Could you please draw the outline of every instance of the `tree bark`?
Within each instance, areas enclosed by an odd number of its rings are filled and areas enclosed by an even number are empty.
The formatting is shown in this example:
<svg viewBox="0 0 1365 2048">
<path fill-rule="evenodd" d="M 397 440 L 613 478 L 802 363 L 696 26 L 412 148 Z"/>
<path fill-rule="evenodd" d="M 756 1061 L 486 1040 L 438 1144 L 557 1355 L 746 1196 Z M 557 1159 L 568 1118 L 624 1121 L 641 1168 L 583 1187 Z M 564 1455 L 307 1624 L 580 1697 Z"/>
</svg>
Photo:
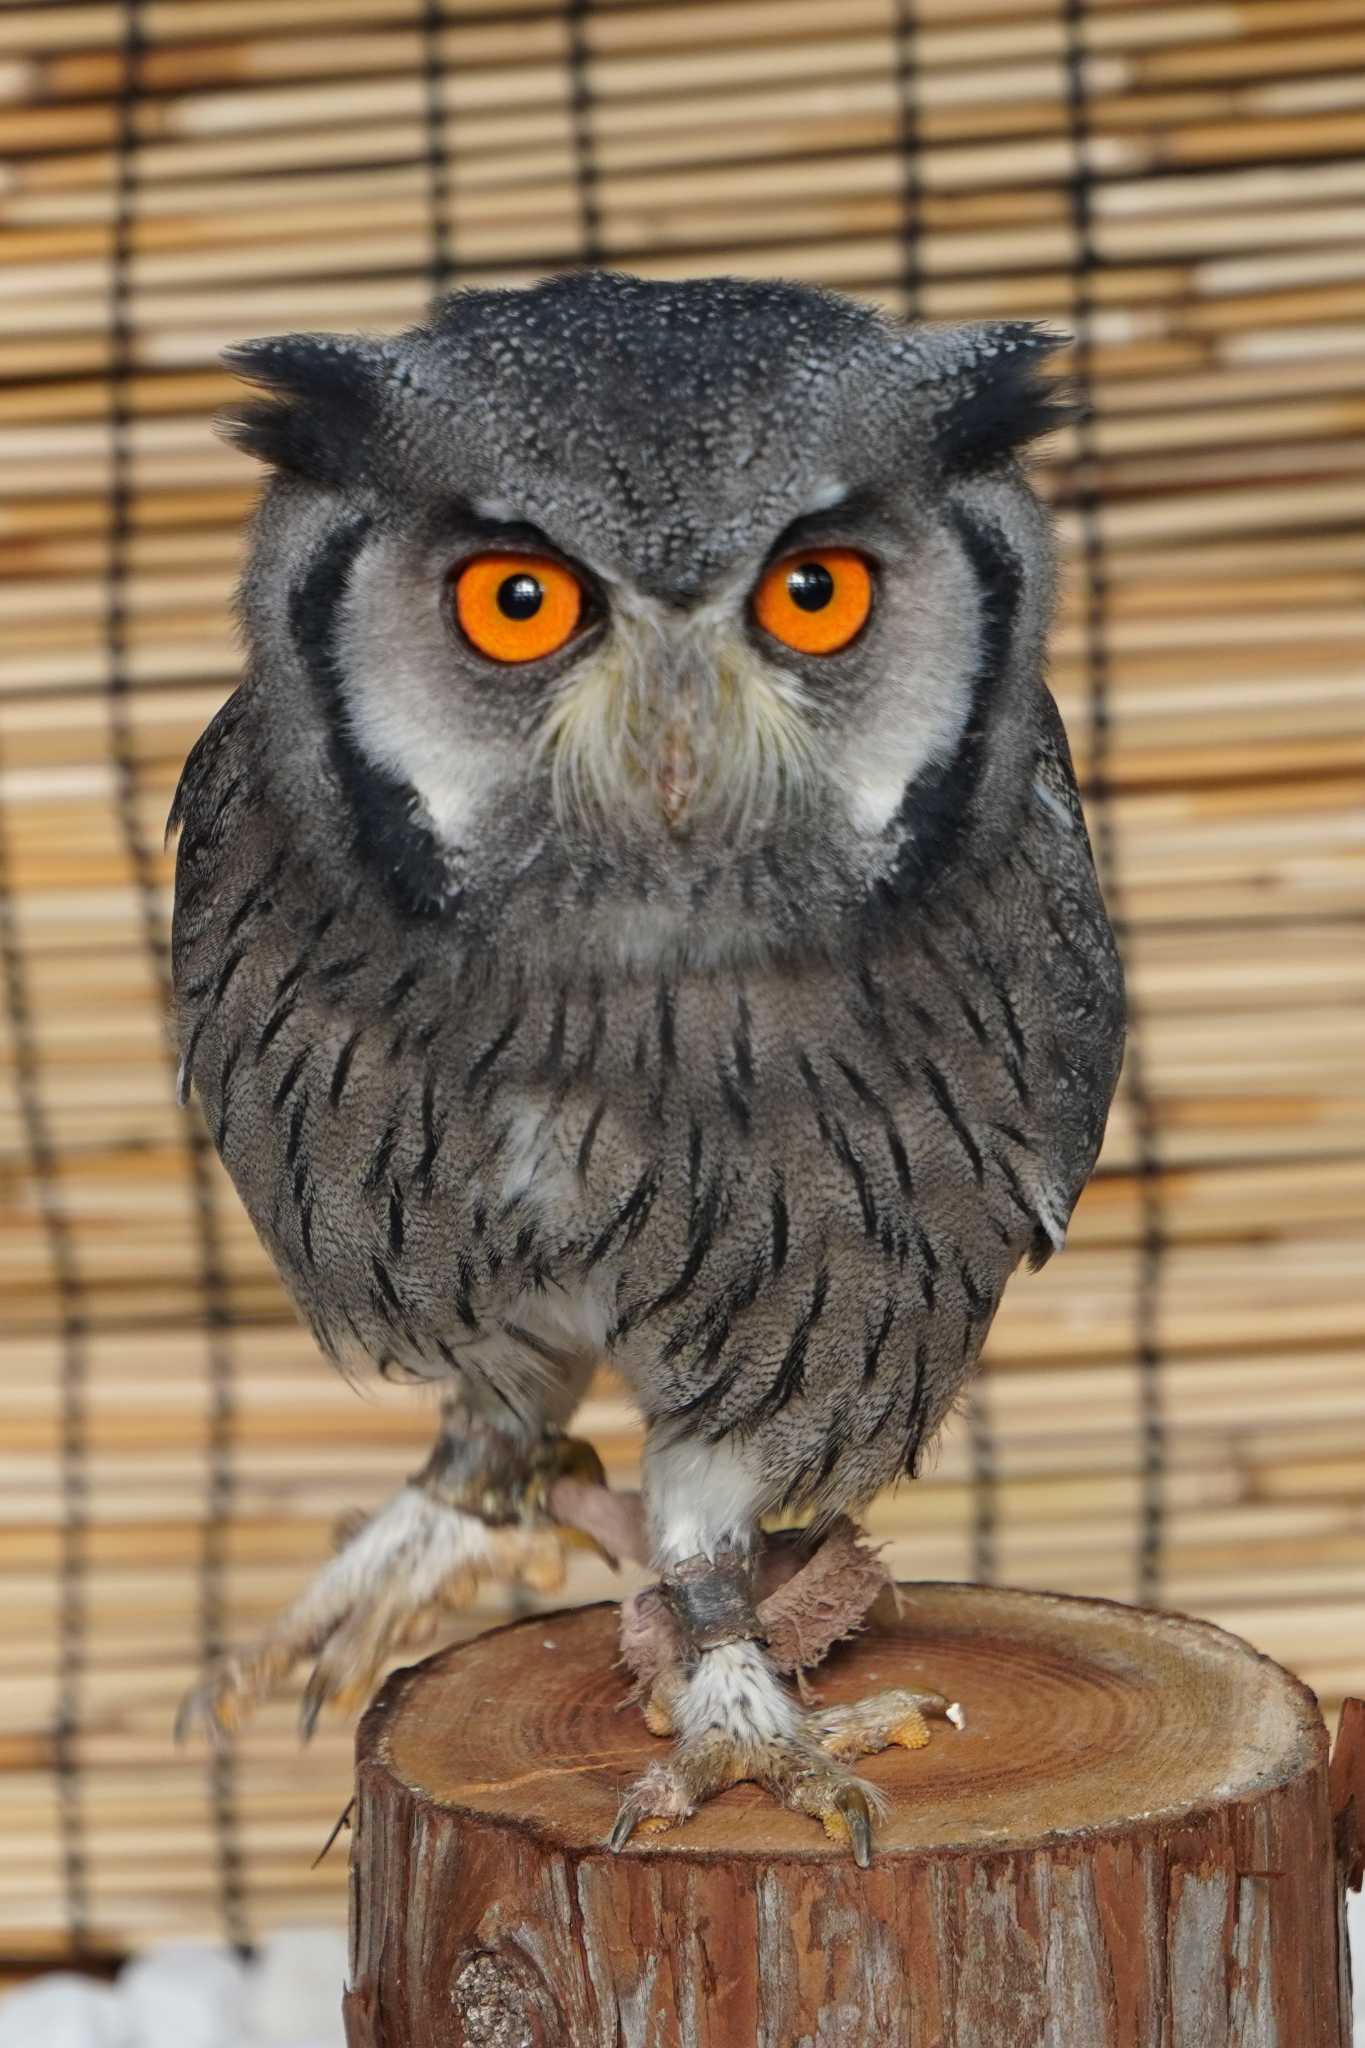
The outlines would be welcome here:
<svg viewBox="0 0 1365 2048">
<path fill-rule="evenodd" d="M 1327 1733 L 1308 1689 L 1244 1643 L 1206 1624 L 1107 1603 L 973 1587 L 907 1586 L 901 1617 L 834 1653 L 819 1674 L 822 1699 L 839 1703 L 891 1685 L 941 1690 L 964 1703 L 965 1732 L 937 1723 L 928 1749 L 884 1752 L 863 1767 L 891 1800 L 870 1871 L 749 1785 L 729 1790 L 684 1827 L 611 1856 L 602 1846 L 623 1788 L 662 1749 L 630 1706 L 616 1656 L 616 1609 L 605 1605 L 518 1622 L 392 1677 L 360 1727 L 352 1877 L 349 2048 L 996 2048 L 1342 2048 L 1349 2041 L 1341 1882 L 1329 1807 Z"/>
</svg>

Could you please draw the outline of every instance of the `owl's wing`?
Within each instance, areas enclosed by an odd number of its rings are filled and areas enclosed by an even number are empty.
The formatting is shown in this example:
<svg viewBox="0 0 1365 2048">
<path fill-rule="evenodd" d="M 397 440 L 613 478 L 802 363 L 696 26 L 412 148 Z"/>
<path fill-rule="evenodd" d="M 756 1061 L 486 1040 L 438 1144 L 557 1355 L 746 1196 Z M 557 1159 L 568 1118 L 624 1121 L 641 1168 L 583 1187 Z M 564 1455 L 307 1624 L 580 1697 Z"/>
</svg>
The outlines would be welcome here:
<svg viewBox="0 0 1365 2048">
<path fill-rule="evenodd" d="M 1123 1058 L 1126 1020 L 1123 967 L 1101 891 L 1064 726 L 1050 694 L 1044 692 L 1032 793 L 1033 868 L 1043 890 L 1041 943 L 1036 967 L 1055 1032 L 1048 1136 L 1053 1195 L 1063 1226 L 1068 1220 L 1096 1162 Z M 1040 1266 L 1056 1247 L 1044 1238 L 1033 1250 L 1032 1263 Z"/>
<path fill-rule="evenodd" d="M 239 815 L 246 805 L 248 756 L 251 746 L 249 723 L 250 684 L 244 683 L 228 698 L 195 743 L 184 765 L 167 821 L 166 842 L 179 832 L 172 939 L 172 969 L 178 995 L 188 942 L 208 918 L 203 903 L 213 895 L 215 878 L 220 876 L 223 844 L 231 838 L 236 848 Z"/>
</svg>

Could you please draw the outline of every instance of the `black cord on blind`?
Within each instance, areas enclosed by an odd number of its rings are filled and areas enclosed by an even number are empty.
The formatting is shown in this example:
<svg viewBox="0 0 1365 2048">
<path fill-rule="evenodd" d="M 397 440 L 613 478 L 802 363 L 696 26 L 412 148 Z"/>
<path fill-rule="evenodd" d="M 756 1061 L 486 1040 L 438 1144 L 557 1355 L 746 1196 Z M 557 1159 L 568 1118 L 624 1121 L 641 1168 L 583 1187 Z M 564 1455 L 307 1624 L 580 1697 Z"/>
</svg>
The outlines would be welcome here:
<svg viewBox="0 0 1365 2048">
<path fill-rule="evenodd" d="M 136 757 L 129 715 L 133 686 L 128 657 L 127 586 L 134 536 L 132 267 L 137 200 L 138 107 L 145 42 L 140 0 L 123 0 L 122 63 L 117 97 L 113 213 L 108 304 L 108 420 L 110 431 L 109 521 L 105 593 L 106 698 L 118 825 L 133 878 L 143 936 L 162 1015 L 169 1011 L 169 958 L 160 912 L 155 854 L 141 827 Z M 235 1488 L 233 1465 L 235 1410 L 229 1298 L 206 1137 L 196 1119 L 187 1124 L 186 1160 L 197 1239 L 200 1297 L 207 1344 L 208 1404 L 206 1439 L 208 1481 L 199 1575 L 199 1648 L 205 1670 L 225 1653 L 226 1546 Z M 207 1764 L 216 1853 L 220 1913 L 226 1937 L 241 1949 L 249 1943 L 234 1757 L 229 1750 L 216 1750 Z"/>
<path fill-rule="evenodd" d="M 580 226 L 581 263 L 590 269 L 600 266 L 604 260 L 597 169 L 592 125 L 593 107 L 589 50 L 586 31 L 590 0 L 569 0 L 567 15 L 568 38 L 570 115 Z"/>
<path fill-rule="evenodd" d="M 1075 338 L 1073 378 L 1081 408 L 1073 487 L 1084 581 L 1083 635 L 1089 698 L 1091 819 L 1100 876 L 1120 948 L 1128 955 L 1131 929 L 1126 911 L 1109 776 L 1112 747 L 1111 670 L 1108 640 L 1109 588 L 1100 501 L 1094 362 L 1094 275 L 1100 261 L 1094 236 L 1089 114 L 1085 73 L 1085 0 L 1065 0 L 1067 108 L 1073 168 L 1070 190 L 1076 253 L 1071 314 Z M 1165 1434 L 1161 1377 L 1160 1325 L 1165 1225 L 1157 1117 L 1147 1083 L 1140 1007 L 1133 1000 L 1130 980 L 1129 1038 L 1121 1088 L 1133 1120 L 1140 1222 L 1134 1341 L 1139 1383 L 1141 1495 L 1136 1564 L 1138 1598 L 1152 1604 L 1160 1598 L 1165 1544 Z"/>
<path fill-rule="evenodd" d="M 923 281 L 921 255 L 923 200 L 919 97 L 918 22 L 915 0 L 897 0 L 892 34 L 902 214 L 900 240 L 900 281 L 904 314 L 911 319 L 921 318 Z M 967 1408 L 967 1438 L 971 1477 L 970 1572 L 975 1582 L 990 1583 L 999 1575 L 998 1451 L 990 1411 L 988 1369 L 984 1361 L 970 1387 Z"/>
<path fill-rule="evenodd" d="M 449 291 L 455 278 L 452 207 L 452 168 L 445 141 L 442 40 L 444 21 L 442 0 L 424 0 L 422 23 L 423 74 L 425 114 L 425 150 L 428 175 L 428 211 L 430 235 L 429 279 L 431 296 L 436 299 Z"/>
<path fill-rule="evenodd" d="M 5 820 L 0 812 L 0 965 L 26 1176 L 42 1226 L 59 1312 L 59 1462 L 62 1514 L 58 1562 L 56 1695 L 51 1726 L 64 1906 L 72 1959 L 80 1960 L 89 1950 L 90 1900 L 84 1798 L 79 1752 L 87 1609 L 88 1489 L 87 1448 L 88 1324 L 74 1232 L 66 1210 L 57 1154 L 43 1099 L 37 1031 L 18 921 Z"/>
<path fill-rule="evenodd" d="M 910 318 L 920 317 L 921 285 L 922 184 L 920 158 L 918 27 L 915 0 L 897 0 L 894 27 L 894 62 L 896 93 L 897 139 L 901 171 L 902 214 L 900 279 L 905 315 Z"/>
</svg>

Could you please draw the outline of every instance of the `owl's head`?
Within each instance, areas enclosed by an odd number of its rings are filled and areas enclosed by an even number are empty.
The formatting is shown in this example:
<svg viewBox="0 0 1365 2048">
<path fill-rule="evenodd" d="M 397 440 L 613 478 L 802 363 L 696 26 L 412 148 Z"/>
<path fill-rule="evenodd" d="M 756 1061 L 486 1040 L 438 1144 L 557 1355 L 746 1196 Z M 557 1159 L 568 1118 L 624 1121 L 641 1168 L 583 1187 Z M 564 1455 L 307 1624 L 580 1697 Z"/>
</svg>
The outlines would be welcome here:
<svg viewBox="0 0 1365 2048">
<path fill-rule="evenodd" d="M 1023 322 L 939 330 L 898 324 L 823 290 L 725 278 L 662 284 L 593 271 L 555 278 L 527 290 L 463 290 L 440 302 L 428 323 L 389 341 L 303 334 L 243 344 L 228 360 L 264 393 L 226 416 L 224 430 L 275 472 L 256 523 L 242 609 L 272 727 L 269 755 L 287 801 L 306 808 L 310 774 L 339 787 L 351 841 L 408 915 L 436 915 L 472 889 L 530 871 L 628 878 L 633 902 L 651 902 L 650 930 L 684 931 L 700 878 L 745 874 L 807 871 L 855 891 L 874 876 L 930 868 L 956 812 L 986 802 L 990 763 L 1028 723 L 1051 590 L 1047 526 L 1014 455 L 1065 414 L 1041 366 L 1059 339 Z"/>
</svg>

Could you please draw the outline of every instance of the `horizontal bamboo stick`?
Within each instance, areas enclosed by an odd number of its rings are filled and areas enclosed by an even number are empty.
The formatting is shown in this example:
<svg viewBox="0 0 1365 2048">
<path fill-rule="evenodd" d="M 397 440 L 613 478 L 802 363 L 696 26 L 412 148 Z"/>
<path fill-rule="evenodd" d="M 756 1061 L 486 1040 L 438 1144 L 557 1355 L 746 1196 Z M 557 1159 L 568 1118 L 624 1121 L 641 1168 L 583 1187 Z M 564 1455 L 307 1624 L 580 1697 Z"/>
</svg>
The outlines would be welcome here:
<svg viewBox="0 0 1365 2048">
<path fill-rule="evenodd" d="M 791 78 L 885 65 L 894 18 L 886 5 L 853 5 L 839 37 L 817 34 L 828 20 L 806 0 L 780 7 L 772 0 L 766 9 L 708 8 L 708 30 L 702 49 L 688 21 L 696 10 L 646 13 L 642 18 L 677 46 L 666 55 L 636 55 L 632 11 L 598 16 L 586 32 L 587 73 L 594 95 L 604 99 L 677 91 L 682 85 L 729 85 L 762 67 L 767 75 Z M 1088 48 L 1139 52 L 1144 70 L 1156 79 L 1273 76 L 1340 67 L 1356 53 L 1349 0 L 1302 0 L 1291 10 L 1280 0 L 1246 0 L 1237 8 L 1116 9 L 1087 23 Z M 1062 48 L 1063 26 L 1047 14 L 941 28 L 928 21 L 917 36 L 917 59 L 927 70 L 988 56 L 1018 59 Z M 261 126 L 287 112 L 278 94 L 242 83 L 231 97 L 238 103 L 228 115 L 226 94 L 192 93 L 142 109 L 143 130 L 166 126 L 203 127 L 221 119 Z M 479 57 L 494 58 L 507 47 L 496 23 L 445 30 L 448 95 L 479 76 Z M 388 70 L 415 72 L 421 61 L 413 38 L 362 38 L 353 61 L 371 76 Z M 104 109 L 40 106 L 24 135 L 69 132 L 81 119 L 97 127 Z M 565 54 L 552 18 L 518 23 L 531 56 Z M 306 84 L 292 80 L 289 118 L 309 118 L 315 110 Z M 394 101 L 404 82 L 371 85 L 370 98 Z M 543 75 L 532 61 L 519 97 L 534 97 Z M 284 68 L 292 45 L 278 40 L 264 46 Z M 154 42 L 148 86 L 174 85 L 174 79 L 157 77 Z M 1272 43 L 1264 32 L 1278 26 L 1293 29 L 1293 37 Z M 744 40 L 727 46 L 727 21 Z M 307 65 L 309 48 L 296 44 L 291 48 Z"/>
<path fill-rule="evenodd" d="M 607 180 L 653 166 L 686 180 L 708 161 L 784 157 L 793 169 L 804 155 L 896 146 L 901 98 L 893 79 L 871 72 L 840 78 L 836 95 L 827 82 L 766 84 L 644 102 L 606 101 L 593 108 L 592 138 L 595 170 Z M 1304 119 L 1271 116 L 1254 89 L 1133 91 L 1121 57 L 1089 59 L 1082 70 L 1091 98 L 1096 170 L 1247 161 L 1271 154 L 1306 157 L 1348 151 L 1359 138 L 1361 117 L 1356 109 Z M 200 208 L 208 201 L 194 182 L 244 171 L 248 179 L 232 192 L 249 206 L 262 171 L 345 169 L 362 161 L 404 176 L 420 165 L 425 146 L 421 103 L 408 104 L 396 118 L 364 120 L 360 106 L 348 101 L 317 127 L 257 131 L 248 145 L 231 134 L 139 144 L 139 213 Z M 930 190 L 952 189 L 993 163 L 996 178 L 1027 162 L 1030 139 L 1066 136 L 1065 92 L 1057 55 L 993 68 L 939 72 L 918 121 L 919 158 Z M 537 105 L 463 106 L 448 121 L 443 137 L 463 191 L 489 190 L 548 175 L 572 175 L 574 145 L 568 90 Z M 108 218 L 109 151 L 81 149 L 18 159 L 0 217 L 37 224 Z"/>
<path fill-rule="evenodd" d="M 239 22 L 224 11 L 223 27 L 239 29 L 230 39 L 185 43 L 171 38 L 161 22 L 142 61 L 148 90 L 168 90 L 214 82 L 416 69 L 422 62 L 419 13 L 411 5 L 396 12 L 412 29 L 381 31 L 370 25 L 378 10 L 360 10 L 349 35 L 320 49 L 316 37 L 290 35 L 288 10 L 256 20 L 256 35 L 242 41 Z M 1240 8 L 1135 9 L 1086 23 L 1091 47 L 1150 46 L 1177 34 L 1210 40 L 1295 24 L 1295 16 L 1283 6 L 1250 5 Z M 676 5 L 597 10 L 583 23 L 584 46 L 593 54 L 690 47 L 696 42 L 698 9 Z M 826 34 L 829 11 L 808 0 L 778 6 L 771 0 L 708 6 L 703 17 L 705 41 L 713 48 Z M 527 39 L 557 23 L 536 19 L 543 6 L 525 0 L 504 12 L 520 19 L 448 26 L 441 31 L 440 54 L 445 64 L 477 64 L 517 55 L 516 33 Z M 15 72 L 13 90 L 45 98 L 116 93 L 121 75 L 115 55 L 52 56 Z M 841 14 L 841 29 L 892 32 L 896 18 L 887 0 L 855 0 Z M 955 50 L 966 37 L 1001 36 L 1002 6 L 963 9 L 948 40 Z M 1352 10 L 1339 3 L 1301 11 L 1304 26 L 1353 22 Z M 1047 32 L 1049 9 L 1022 6 L 1012 12 L 1011 27 L 1018 36 L 1032 12 L 1039 18 L 1032 33 Z M 920 11 L 931 56 L 936 46 L 933 23 L 948 12 L 930 5 Z M 26 52 L 43 45 L 43 29 L 35 22 Z M 966 29 L 973 15 L 984 18 Z"/>
<path fill-rule="evenodd" d="M 379 175 L 342 176 L 295 186 L 287 214 L 280 211 L 281 186 L 246 180 L 237 186 L 177 189 L 170 213 L 144 200 L 131 226 L 131 244 L 150 283 L 174 274 L 152 264 L 158 250 L 229 251 L 235 243 L 304 241 L 326 224 L 354 237 L 365 225 L 389 229 L 421 223 L 428 196 L 416 168 Z M 610 218 L 641 206 L 706 222 L 707 207 L 780 203 L 786 212 L 801 198 L 833 200 L 894 190 L 903 165 L 894 148 L 803 162 L 754 162 L 751 129 L 743 145 L 751 160 L 715 171 L 673 166 L 652 176 L 638 168 L 618 177 L 609 161 L 599 167 L 599 203 Z M 1036 186 L 1071 169 L 1070 145 L 1064 135 L 975 149 L 927 153 L 921 169 L 924 226 L 951 227 L 956 217 L 1009 212 L 1032 218 L 1066 218 L 1066 193 L 980 194 L 982 184 Z M 1349 199 L 1361 189 L 1353 164 L 1330 164 L 1277 173 L 1206 173 L 1201 180 L 1119 178 L 1102 189 L 1099 216 L 1128 228 L 1175 211 L 1203 213 L 1242 206 L 1301 204 L 1332 193 Z M 577 204 L 568 136 L 550 178 L 534 181 L 524 151 L 518 154 L 519 181 L 503 190 L 481 190 L 461 182 L 450 203 L 450 232 L 462 241 L 500 224 L 510 236 L 520 223 L 533 229 L 556 216 L 571 224 Z M 46 264 L 77 282 L 108 254 L 109 227 L 98 222 L 87 226 L 16 228 L 0 237 L 0 286 L 7 292 L 39 288 Z M 1160 167 L 1173 153 L 1169 139 L 1160 151 L 1116 139 L 1100 144 L 1095 168 L 1110 173 Z M 1063 90 L 1063 71 L 1058 68 L 1025 82 L 1055 96 Z M 973 187 L 967 205 L 939 195 Z M 1193 198 L 1205 184 L 1208 192 L 1196 209 Z M 216 188 L 219 212 L 209 214 Z"/>
<path fill-rule="evenodd" d="M 317 25 L 317 0 L 149 0 L 146 32 L 158 42 L 194 41 L 206 35 L 245 34 L 267 37 Z M 117 41 L 121 18 L 109 0 L 75 0 L 55 22 L 50 8 L 21 6 L 10 11 L 0 48 L 26 52 L 108 44 Z M 421 0 L 328 0 L 328 21 L 339 28 L 392 23 L 409 24 L 420 18 Z M 1044 0 L 936 0 L 917 0 L 925 20 L 988 20 L 994 17 L 1051 13 Z M 451 18 L 487 13 L 486 0 L 443 0 L 444 13 Z M 546 0 L 507 0 L 507 11 L 543 12 Z M 1132 4 L 1132 0 L 1090 0 L 1095 14 Z M 598 12 L 633 4 L 633 0 L 596 0 Z M 1225 14 L 1217 19 L 1233 26 L 1243 17 Z M 703 6 L 723 6 L 726 0 L 699 0 Z M 678 0 L 665 11 L 665 17 L 678 13 Z M 1208 21 L 1207 8 L 1194 18 Z"/>
<path fill-rule="evenodd" d="M 600 228 L 603 250 L 649 276 L 687 275 L 697 266 L 691 253 L 681 261 L 666 252 L 708 243 L 707 267 L 799 276 L 836 273 L 841 281 L 870 281 L 895 269 L 886 237 L 896 230 L 903 204 L 888 160 L 886 193 L 794 202 L 781 210 L 784 239 L 774 242 L 771 206 L 717 205 L 711 213 L 660 206 L 632 209 L 604 203 Z M 414 312 L 421 306 L 417 278 L 429 249 L 429 229 L 416 217 L 381 229 L 358 228 L 341 242 L 320 246 L 311 238 L 191 251 L 136 254 L 130 266 L 140 322 L 153 326 L 194 318 L 206 302 L 193 288 L 214 277 L 224 282 L 213 316 L 244 323 L 256 309 L 267 310 L 269 279 L 409 269 L 414 273 Z M 1213 251 L 1290 243 L 1357 243 L 1359 206 L 1306 201 L 1276 207 L 1150 221 L 1124 218 L 1096 224 L 1093 235 L 1099 252 L 1108 261 L 1207 256 Z M 103 277 L 103 264 L 88 258 L 83 264 L 9 265 L 0 270 L 0 333 L 33 330 L 77 334 L 103 325 L 104 307 L 91 293 Z M 1062 219 L 1054 225 L 924 232 L 920 241 L 921 261 L 928 276 L 960 277 L 983 271 L 1006 272 L 1064 266 L 1075 252 L 1073 228 Z M 561 217 L 469 224 L 462 237 L 467 262 L 476 266 L 498 256 L 540 265 L 575 261 L 580 247 L 580 224 L 566 196 Z"/>
</svg>

